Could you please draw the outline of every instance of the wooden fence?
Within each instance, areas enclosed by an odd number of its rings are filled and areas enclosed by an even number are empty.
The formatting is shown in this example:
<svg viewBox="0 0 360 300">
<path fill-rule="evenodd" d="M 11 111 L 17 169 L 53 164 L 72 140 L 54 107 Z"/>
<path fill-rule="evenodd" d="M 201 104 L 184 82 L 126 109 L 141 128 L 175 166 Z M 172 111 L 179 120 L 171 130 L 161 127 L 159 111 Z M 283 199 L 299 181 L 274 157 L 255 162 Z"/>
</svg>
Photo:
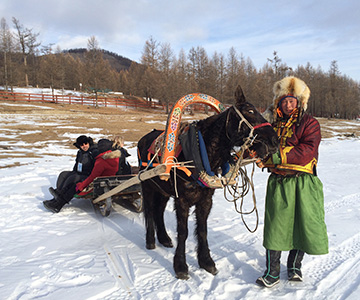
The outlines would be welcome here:
<svg viewBox="0 0 360 300">
<path fill-rule="evenodd" d="M 89 97 L 84 96 L 68 95 L 35 94 L 29 93 L 15 93 L 3 91 L 0 91 L 0 100 L 9 101 L 23 101 L 35 103 L 45 103 L 68 104 L 75 104 L 99 107 L 127 108 L 147 108 L 164 110 L 164 106 L 153 102 L 142 101 L 142 100 L 120 98 L 99 96 L 98 96 L 96 100 L 95 96 Z"/>
<path fill-rule="evenodd" d="M 39 94 L 27 93 L 23 93 L 0 91 L 0 101 L 22 101 L 36 103 L 40 103 L 73 104 L 84 105 L 98 107 L 124 108 L 147 109 L 165 110 L 165 106 L 153 101 L 151 103 L 144 100 L 136 99 L 130 99 L 107 96 L 108 97 L 98 96 L 97 99 L 93 96 L 89 96 L 63 95 Z M 213 109 L 202 104 L 192 104 L 191 109 L 187 108 L 190 113 L 190 111 L 199 112 L 212 111 Z M 224 106 L 229 107 L 229 104 Z M 171 110 L 170 106 L 168 110 Z"/>
</svg>

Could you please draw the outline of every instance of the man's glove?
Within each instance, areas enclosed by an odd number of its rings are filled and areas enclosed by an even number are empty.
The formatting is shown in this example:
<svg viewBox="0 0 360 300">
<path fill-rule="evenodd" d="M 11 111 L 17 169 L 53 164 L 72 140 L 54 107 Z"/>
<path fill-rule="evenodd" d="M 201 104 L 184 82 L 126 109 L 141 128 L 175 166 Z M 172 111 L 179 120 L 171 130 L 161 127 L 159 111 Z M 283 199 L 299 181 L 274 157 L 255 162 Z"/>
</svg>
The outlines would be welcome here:
<svg viewBox="0 0 360 300">
<path fill-rule="evenodd" d="M 256 164 L 259 168 L 263 169 L 261 168 L 264 168 L 264 164 L 262 160 L 260 159 L 259 158 L 256 162 Z"/>
<path fill-rule="evenodd" d="M 280 151 L 275 152 L 277 153 L 272 154 L 272 161 L 274 165 L 278 165 L 282 163 L 280 152 Z"/>
</svg>

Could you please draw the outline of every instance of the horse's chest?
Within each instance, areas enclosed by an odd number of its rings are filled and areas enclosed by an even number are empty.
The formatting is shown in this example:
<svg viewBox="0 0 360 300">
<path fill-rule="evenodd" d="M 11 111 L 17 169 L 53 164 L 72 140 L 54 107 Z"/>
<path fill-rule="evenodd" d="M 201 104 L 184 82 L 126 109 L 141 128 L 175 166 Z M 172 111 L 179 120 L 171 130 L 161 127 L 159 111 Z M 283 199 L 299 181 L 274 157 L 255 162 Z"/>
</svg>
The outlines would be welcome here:
<svg viewBox="0 0 360 300">
<path fill-rule="evenodd" d="M 185 184 L 184 187 L 179 195 L 180 202 L 181 201 L 186 201 L 186 203 L 190 206 L 197 205 L 203 203 L 208 203 L 208 205 L 211 205 L 214 192 L 214 190 L 212 189 L 204 188 L 197 185 L 197 186 L 192 185 L 188 187 L 187 188 Z"/>
</svg>

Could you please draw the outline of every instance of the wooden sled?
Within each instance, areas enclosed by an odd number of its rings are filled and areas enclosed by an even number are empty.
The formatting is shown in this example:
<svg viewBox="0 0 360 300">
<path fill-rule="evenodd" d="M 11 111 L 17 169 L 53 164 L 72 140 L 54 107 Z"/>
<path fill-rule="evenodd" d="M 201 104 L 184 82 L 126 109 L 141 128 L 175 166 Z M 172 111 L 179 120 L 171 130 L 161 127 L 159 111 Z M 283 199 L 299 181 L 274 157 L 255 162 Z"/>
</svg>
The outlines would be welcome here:
<svg viewBox="0 0 360 300">
<path fill-rule="evenodd" d="M 106 217 L 110 215 L 113 201 L 114 201 L 128 208 L 137 212 L 141 212 L 143 208 L 142 201 L 141 186 L 140 182 L 164 173 L 166 169 L 166 165 L 160 165 L 152 169 L 145 171 L 139 172 L 139 168 L 131 167 L 134 174 L 128 175 L 104 176 L 95 178 L 92 184 L 93 188 L 91 193 L 81 193 L 76 196 L 78 198 L 88 198 L 93 199 L 92 202 L 95 207 L 100 211 L 102 215 Z"/>
</svg>

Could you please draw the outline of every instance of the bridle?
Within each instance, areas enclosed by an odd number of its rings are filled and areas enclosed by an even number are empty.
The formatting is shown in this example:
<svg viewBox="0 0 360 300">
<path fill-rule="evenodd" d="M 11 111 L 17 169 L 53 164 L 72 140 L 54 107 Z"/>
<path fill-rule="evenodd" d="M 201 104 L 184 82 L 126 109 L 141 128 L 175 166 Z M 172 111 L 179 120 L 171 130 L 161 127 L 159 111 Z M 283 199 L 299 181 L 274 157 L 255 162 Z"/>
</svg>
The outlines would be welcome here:
<svg viewBox="0 0 360 300">
<path fill-rule="evenodd" d="M 269 122 L 265 122 L 254 126 L 250 124 L 250 123 L 238 109 L 234 106 L 232 106 L 240 118 L 239 124 L 238 127 L 238 132 L 239 134 L 242 124 L 244 123 L 247 125 L 250 130 L 250 132 L 248 136 L 243 140 L 245 140 L 244 144 L 248 147 L 250 147 L 253 143 L 257 135 L 254 135 L 254 130 L 266 126 L 272 126 Z M 226 134 L 229 139 L 231 139 L 230 138 L 226 129 Z M 228 123 L 229 114 L 228 114 L 226 123 Z"/>
</svg>

